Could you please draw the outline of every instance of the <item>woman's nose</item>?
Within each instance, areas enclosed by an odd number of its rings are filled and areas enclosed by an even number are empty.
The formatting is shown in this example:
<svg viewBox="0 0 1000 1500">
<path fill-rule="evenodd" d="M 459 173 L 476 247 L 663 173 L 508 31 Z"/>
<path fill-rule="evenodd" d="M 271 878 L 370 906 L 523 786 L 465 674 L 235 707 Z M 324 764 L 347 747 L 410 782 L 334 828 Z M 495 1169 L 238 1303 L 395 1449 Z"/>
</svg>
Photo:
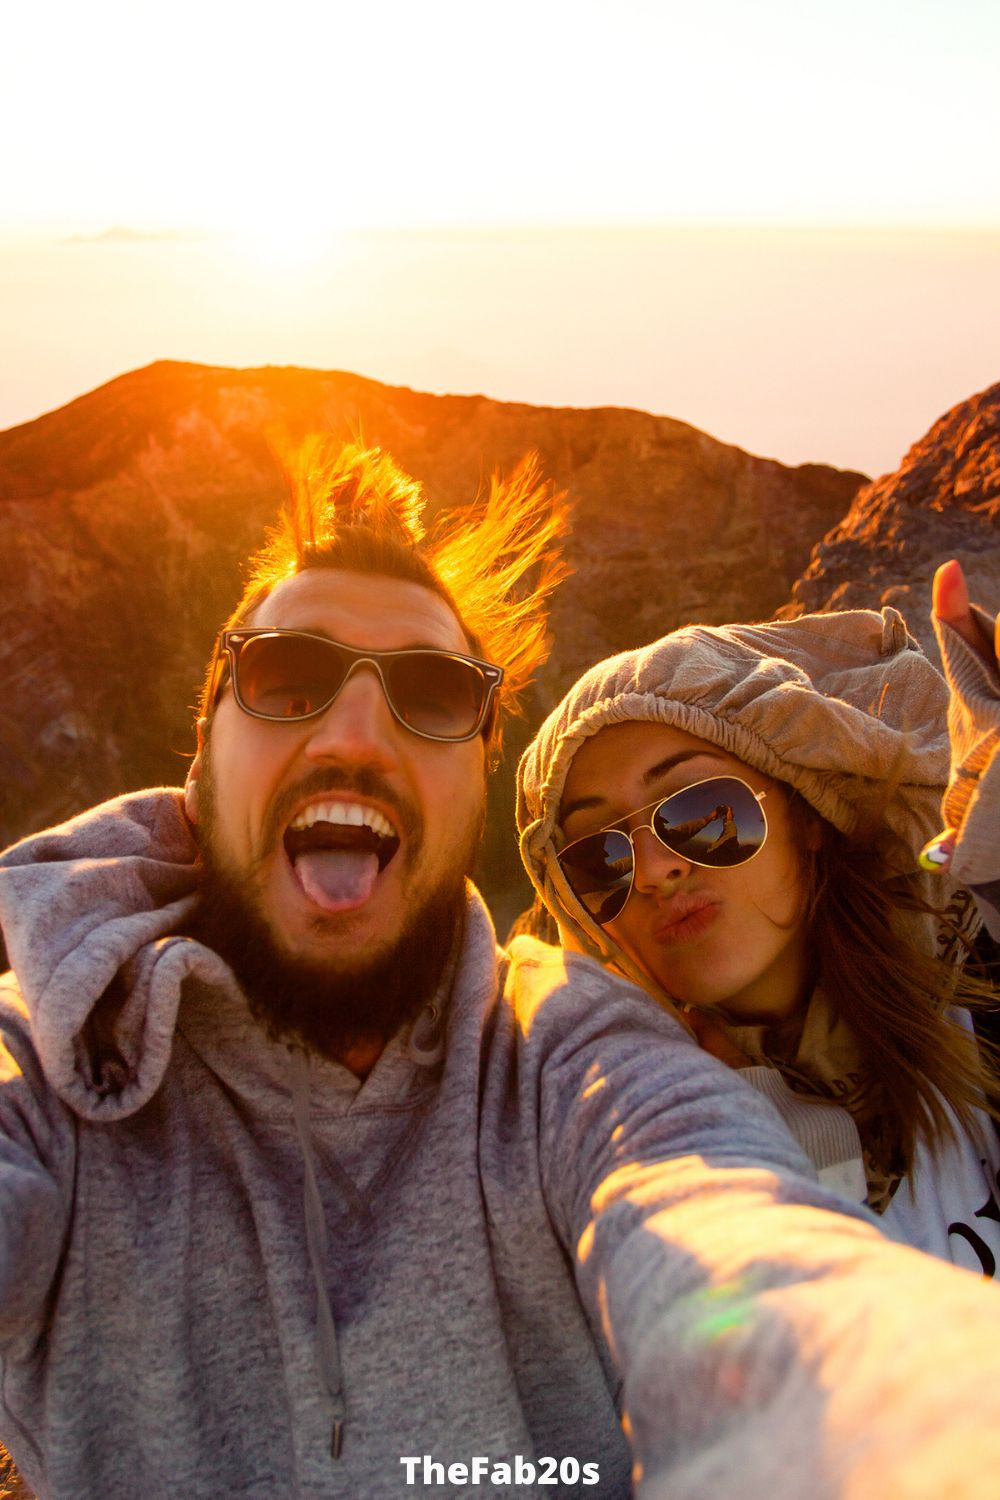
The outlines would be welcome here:
<svg viewBox="0 0 1000 1500">
<path fill-rule="evenodd" d="M 651 891 L 659 889 L 668 882 L 677 880 L 689 873 L 692 867 L 690 863 L 661 843 L 649 827 L 635 829 L 632 838 L 635 865 L 633 887 L 640 891 Z"/>
</svg>

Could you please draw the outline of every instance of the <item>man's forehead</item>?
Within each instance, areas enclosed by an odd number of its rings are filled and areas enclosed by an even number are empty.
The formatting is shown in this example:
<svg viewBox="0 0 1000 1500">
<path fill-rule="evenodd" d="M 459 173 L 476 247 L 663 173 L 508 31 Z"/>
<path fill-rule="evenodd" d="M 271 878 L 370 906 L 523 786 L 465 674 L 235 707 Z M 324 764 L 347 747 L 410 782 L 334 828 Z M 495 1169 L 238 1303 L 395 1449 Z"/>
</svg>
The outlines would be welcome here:
<svg viewBox="0 0 1000 1500">
<path fill-rule="evenodd" d="M 423 644 L 467 654 L 470 644 L 452 608 L 441 595 L 415 581 L 337 569 L 311 568 L 283 580 L 253 612 L 247 625 L 319 631 L 351 645 L 376 649 L 391 649 Z"/>
</svg>

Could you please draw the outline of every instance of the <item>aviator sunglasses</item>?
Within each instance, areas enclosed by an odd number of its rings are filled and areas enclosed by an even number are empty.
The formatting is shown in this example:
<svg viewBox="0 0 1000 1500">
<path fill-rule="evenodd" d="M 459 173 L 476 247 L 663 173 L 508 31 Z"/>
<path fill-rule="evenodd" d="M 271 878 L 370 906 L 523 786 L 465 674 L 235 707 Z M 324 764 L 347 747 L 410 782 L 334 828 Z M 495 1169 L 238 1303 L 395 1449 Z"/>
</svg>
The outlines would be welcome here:
<svg viewBox="0 0 1000 1500">
<path fill-rule="evenodd" d="M 308 720 L 325 712 L 355 670 L 366 665 L 378 674 L 387 704 L 397 721 L 418 736 L 435 741 L 469 741 L 488 728 L 493 697 L 503 678 L 503 669 L 478 659 L 428 647 L 388 651 L 358 650 L 327 637 L 288 629 L 261 627 L 225 630 L 219 638 L 209 700 L 214 705 L 221 687 L 221 674 L 228 658 L 236 702 L 244 712 L 256 718 L 289 722 Z"/>
<path fill-rule="evenodd" d="M 558 862 L 573 893 L 598 924 L 603 926 L 620 915 L 633 889 L 635 865 L 634 834 L 648 827 L 663 846 L 689 863 L 706 868 L 726 868 L 748 863 L 763 847 L 767 834 L 767 823 L 761 803 L 767 792 L 756 792 L 738 777 L 720 776 L 700 781 L 629 815 L 650 814 L 640 826 L 628 831 L 621 826 L 628 818 L 572 842 L 558 854 Z"/>
</svg>

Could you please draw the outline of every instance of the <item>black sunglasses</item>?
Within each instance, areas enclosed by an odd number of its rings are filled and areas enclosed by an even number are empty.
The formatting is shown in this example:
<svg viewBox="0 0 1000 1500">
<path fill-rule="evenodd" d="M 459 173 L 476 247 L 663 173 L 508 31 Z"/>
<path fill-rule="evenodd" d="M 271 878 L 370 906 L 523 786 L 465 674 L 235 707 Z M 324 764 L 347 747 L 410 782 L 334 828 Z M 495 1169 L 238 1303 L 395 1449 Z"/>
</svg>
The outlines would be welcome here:
<svg viewBox="0 0 1000 1500">
<path fill-rule="evenodd" d="M 629 831 L 621 827 L 628 819 L 572 842 L 558 854 L 558 861 L 572 892 L 600 926 L 619 917 L 633 889 L 635 863 L 633 836 L 641 829 L 649 828 L 662 845 L 689 863 L 708 868 L 724 868 L 745 864 L 761 850 L 767 837 L 767 823 L 761 803 L 767 792 L 756 792 L 738 777 L 721 776 L 700 781 L 628 816 L 649 812 L 648 820 Z"/>
<path fill-rule="evenodd" d="M 399 723 L 421 737 L 437 741 L 464 742 L 490 730 L 493 697 L 503 678 L 503 668 L 477 659 L 442 650 L 419 648 L 390 651 L 360 650 L 319 635 L 287 629 L 264 627 L 226 630 L 221 633 L 213 666 L 209 703 L 216 703 L 222 683 L 221 675 L 228 659 L 236 701 L 242 710 L 255 718 L 296 722 L 319 716 L 329 707 L 353 671 L 367 665 L 377 673 L 389 708 Z"/>
</svg>

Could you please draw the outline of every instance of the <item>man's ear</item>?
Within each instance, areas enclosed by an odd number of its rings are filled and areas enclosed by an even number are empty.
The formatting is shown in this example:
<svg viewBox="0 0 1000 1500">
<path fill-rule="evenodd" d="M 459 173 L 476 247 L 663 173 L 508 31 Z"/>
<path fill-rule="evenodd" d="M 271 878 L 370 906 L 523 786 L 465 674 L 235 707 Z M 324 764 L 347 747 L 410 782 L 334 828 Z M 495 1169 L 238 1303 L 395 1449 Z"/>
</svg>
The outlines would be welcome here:
<svg viewBox="0 0 1000 1500">
<path fill-rule="evenodd" d="M 202 717 L 197 720 L 197 749 L 186 778 L 184 792 L 184 806 L 187 817 L 191 824 L 196 826 L 199 818 L 199 790 L 198 783 L 202 768 L 205 749 L 205 732 L 207 725 L 207 718 Z"/>
</svg>

